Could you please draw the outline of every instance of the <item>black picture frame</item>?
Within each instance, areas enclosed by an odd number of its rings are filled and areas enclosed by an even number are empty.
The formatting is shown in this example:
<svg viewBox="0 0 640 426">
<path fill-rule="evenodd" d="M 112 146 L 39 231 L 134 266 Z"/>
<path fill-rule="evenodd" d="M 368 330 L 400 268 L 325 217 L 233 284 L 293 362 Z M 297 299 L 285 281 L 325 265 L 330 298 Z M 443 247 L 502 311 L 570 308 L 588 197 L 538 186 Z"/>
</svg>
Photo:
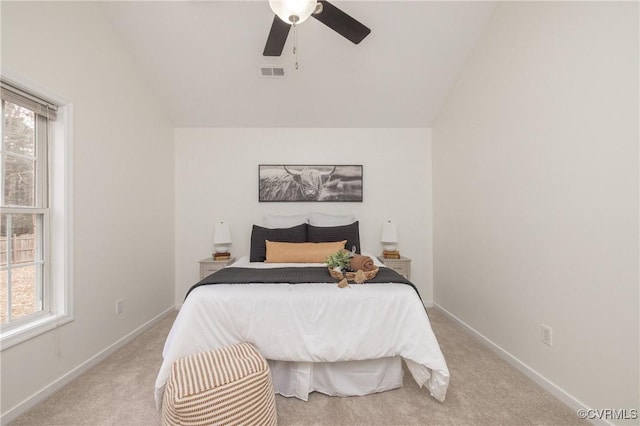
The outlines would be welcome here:
<svg viewBox="0 0 640 426">
<path fill-rule="evenodd" d="M 363 202 L 363 165 L 311 165 L 289 164 L 264 164 L 258 166 L 258 184 L 259 202 Z"/>
</svg>

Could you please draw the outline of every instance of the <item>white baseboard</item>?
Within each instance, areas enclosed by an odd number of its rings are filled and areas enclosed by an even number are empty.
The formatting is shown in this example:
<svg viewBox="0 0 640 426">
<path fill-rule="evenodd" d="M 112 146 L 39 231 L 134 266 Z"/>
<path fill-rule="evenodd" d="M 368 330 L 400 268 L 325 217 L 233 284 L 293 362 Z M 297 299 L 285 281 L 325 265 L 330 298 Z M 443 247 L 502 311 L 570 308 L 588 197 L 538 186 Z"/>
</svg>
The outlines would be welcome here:
<svg viewBox="0 0 640 426">
<path fill-rule="evenodd" d="M 494 352 L 501 358 L 507 362 L 543 388 L 575 412 L 577 417 L 578 410 L 589 410 L 591 407 L 588 407 L 572 395 L 568 393 L 558 386 L 505 350 L 485 336 L 444 308 L 434 302 L 433 307 L 464 328 L 470 334 L 476 338 Z M 605 420 L 596 419 L 588 421 L 595 425 L 604 425 L 609 426 L 613 424 Z"/>
<path fill-rule="evenodd" d="M 177 309 L 175 306 L 171 306 L 163 312 L 145 323 L 130 333 L 81 364 L 34 394 L 10 409 L 0 417 L 0 424 L 7 424 L 14 420 L 36 405 L 52 395 L 74 379 L 98 364 L 119 349 L 137 337 L 170 313 Z"/>
</svg>

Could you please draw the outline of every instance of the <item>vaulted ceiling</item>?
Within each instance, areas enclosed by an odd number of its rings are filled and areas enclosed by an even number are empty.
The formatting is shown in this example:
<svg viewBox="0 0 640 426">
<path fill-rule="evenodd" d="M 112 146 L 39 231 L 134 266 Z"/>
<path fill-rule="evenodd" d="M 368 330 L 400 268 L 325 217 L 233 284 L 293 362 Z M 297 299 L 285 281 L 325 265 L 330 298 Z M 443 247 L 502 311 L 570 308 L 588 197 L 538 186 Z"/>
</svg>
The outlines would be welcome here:
<svg viewBox="0 0 640 426">
<path fill-rule="evenodd" d="M 330 1 L 335 5 L 370 28 L 372 33 L 357 46 L 312 17 L 297 27 L 297 37 L 299 69 L 294 69 L 293 32 L 289 34 L 282 57 L 263 57 L 262 52 L 274 16 L 266 0 L 254 1 L 192 1 L 104 2 L 105 11 L 177 127 L 429 127 L 491 14 L 495 3 L 478 1 Z M 276 66 L 285 68 L 286 78 L 264 78 L 259 73 L 260 66 Z"/>
</svg>

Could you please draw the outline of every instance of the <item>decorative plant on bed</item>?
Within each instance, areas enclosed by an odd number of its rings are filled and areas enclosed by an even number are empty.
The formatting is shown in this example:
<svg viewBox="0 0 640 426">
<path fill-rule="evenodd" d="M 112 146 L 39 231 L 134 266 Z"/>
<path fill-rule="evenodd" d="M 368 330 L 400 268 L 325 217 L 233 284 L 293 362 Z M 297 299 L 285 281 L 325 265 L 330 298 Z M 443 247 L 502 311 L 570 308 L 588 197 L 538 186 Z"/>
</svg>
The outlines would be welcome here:
<svg viewBox="0 0 640 426">
<path fill-rule="evenodd" d="M 350 270 L 350 261 L 354 254 L 346 250 L 340 250 L 327 257 L 325 262 L 329 268 L 337 272 L 346 272 Z"/>
</svg>

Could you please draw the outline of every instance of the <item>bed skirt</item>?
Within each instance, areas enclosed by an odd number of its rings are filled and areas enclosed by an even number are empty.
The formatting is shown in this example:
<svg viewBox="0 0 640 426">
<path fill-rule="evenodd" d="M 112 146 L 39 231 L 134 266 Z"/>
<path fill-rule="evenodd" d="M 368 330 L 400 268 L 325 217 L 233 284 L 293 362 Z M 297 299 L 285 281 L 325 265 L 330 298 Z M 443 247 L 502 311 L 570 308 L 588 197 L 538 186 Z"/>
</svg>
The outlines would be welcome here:
<svg viewBox="0 0 640 426">
<path fill-rule="evenodd" d="M 399 388 L 403 386 L 403 379 L 402 358 L 398 356 L 371 360 L 335 362 L 300 362 L 267 360 L 271 370 L 273 386 L 276 393 L 286 397 L 295 397 L 307 402 L 309 393 L 315 391 L 332 396 L 360 396 Z"/>
</svg>

